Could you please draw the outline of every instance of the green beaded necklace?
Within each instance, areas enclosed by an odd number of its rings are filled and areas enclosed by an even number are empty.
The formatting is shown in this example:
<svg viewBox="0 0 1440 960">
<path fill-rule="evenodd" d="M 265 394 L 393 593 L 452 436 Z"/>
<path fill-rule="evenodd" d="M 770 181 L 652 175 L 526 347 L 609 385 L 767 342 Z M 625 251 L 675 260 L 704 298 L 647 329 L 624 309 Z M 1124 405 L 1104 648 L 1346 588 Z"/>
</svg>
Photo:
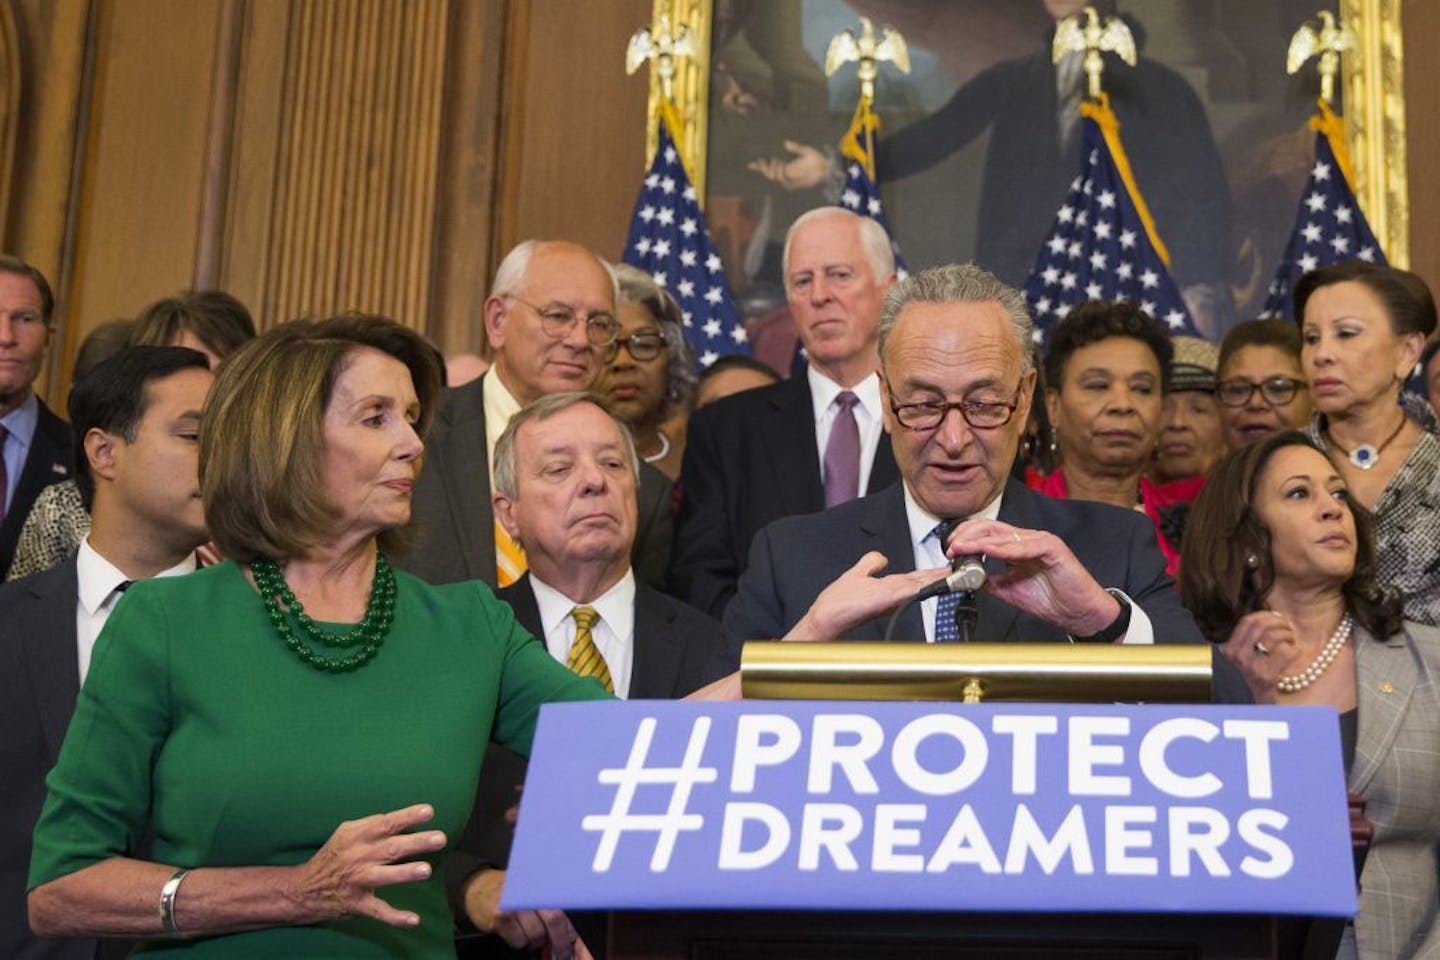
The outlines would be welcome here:
<svg viewBox="0 0 1440 960">
<path fill-rule="evenodd" d="M 331 634 L 318 628 L 288 586 L 276 560 L 258 556 L 249 565 L 270 620 L 281 640 L 302 662 L 321 672 L 342 673 L 357 670 L 371 661 L 384 641 L 393 620 L 396 589 L 395 576 L 385 556 L 379 553 L 369 599 L 363 619 L 355 628 L 342 634 Z M 324 656 L 316 647 L 352 652 L 336 657 Z M 300 634 L 293 630 L 289 622 L 292 617 L 298 626 Z M 281 602 L 289 612 L 281 611 Z"/>
</svg>

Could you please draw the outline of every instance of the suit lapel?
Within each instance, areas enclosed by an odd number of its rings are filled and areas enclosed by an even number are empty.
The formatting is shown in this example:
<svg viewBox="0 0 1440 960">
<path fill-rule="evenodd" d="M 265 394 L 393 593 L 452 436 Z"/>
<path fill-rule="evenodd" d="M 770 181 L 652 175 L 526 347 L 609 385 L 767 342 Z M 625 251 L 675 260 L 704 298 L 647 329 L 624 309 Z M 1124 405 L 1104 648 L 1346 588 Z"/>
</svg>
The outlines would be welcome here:
<svg viewBox="0 0 1440 960">
<path fill-rule="evenodd" d="M 1364 793 L 1390 751 L 1420 680 L 1415 658 L 1404 633 L 1380 642 L 1357 626 L 1354 638 L 1356 666 L 1358 724 L 1355 756 L 1349 778 L 1349 790 L 1354 793 Z"/>
<path fill-rule="evenodd" d="M 435 446 L 436 468 L 445 487 L 445 495 L 453 507 L 467 572 L 472 576 L 494 586 L 496 582 L 494 518 L 490 502 L 490 487 L 482 377 L 458 389 L 453 402 L 443 410 L 447 429 Z"/>
<path fill-rule="evenodd" d="M 15 490 L 11 505 L 0 524 L 0 576 L 8 565 L 8 560 L 18 541 L 21 528 L 31 505 L 44 486 L 70 478 L 72 462 L 72 445 L 68 438 L 68 426 L 51 412 L 42 400 L 38 405 L 36 427 Z"/>
<path fill-rule="evenodd" d="M 513 584 L 496 592 L 496 596 L 511 607 L 518 623 L 542 644 L 546 642 L 536 599 L 528 572 Z"/>
<path fill-rule="evenodd" d="M 681 645 L 686 638 L 675 636 L 675 613 L 664 605 L 656 592 L 643 584 L 637 583 L 636 588 L 631 677 L 627 699 L 672 699 L 681 661 Z"/>
<path fill-rule="evenodd" d="M 904 498 L 903 484 L 895 483 L 878 494 L 865 500 L 870 508 L 860 521 L 860 529 L 863 537 L 869 541 L 863 550 L 879 550 L 890 561 L 885 573 L 909 572 L 915 569 L 914 556 Z M 924 628 L 919 605 L 911 603 L 901 614 L 894 631 L 894 637 L 903 640 L 924 640 Z M 889 615 L 868 622 L 853 633 L 856 640 L 882 640 Z"/>
<path fill-rule="evenodd" d="M 816 512 L 824 508 L 824 497 L 820 477 L 820 462 L 815 436 L 813 403 L 807 377 L 803 372 L 785 382 L 784 389 L 774 391 L 764 417 L 755 426 L 770 463 L 774 489 L 780 498 L 784 516 Z"/>
<path fill-rule="evenodd" d="M 997 599 L 988 592 L 981 592 L 977 598 L 978 630 L 982 637 L 1005 641 L 1018 639 L 1015 633 L 1019 612 L 1016 608 Z M 997 519 L 1022 529 L 1039 529 L 1044 528 L 1035 503 L 1035 495 L 1016 481 L 1007 481 Z M 987 557 L 984 563 L 988 576 L 1004 572 L 1003 562 Z"/>
<path fill-rule="evenodd" d="M 21 638 L 49 758 L 52 764 L 56 758 L 75 707 L 79 687 L 76 618 L 78 583 L 73 557 L 48 573 L 36 575 L 29 581 L 31 602 L 17 619 L 16 630 Z"/>
</svg>

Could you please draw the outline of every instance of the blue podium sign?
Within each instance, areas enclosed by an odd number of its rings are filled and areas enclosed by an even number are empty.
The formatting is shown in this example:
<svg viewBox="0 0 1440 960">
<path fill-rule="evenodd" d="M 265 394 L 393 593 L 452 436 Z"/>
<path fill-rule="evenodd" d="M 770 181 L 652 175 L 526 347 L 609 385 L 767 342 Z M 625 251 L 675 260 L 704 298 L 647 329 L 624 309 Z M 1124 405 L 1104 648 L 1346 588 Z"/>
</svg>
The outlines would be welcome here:
<svg viewBox="0 0 1440 960">
<path fill-rule="evenodd" d="M 716 704 L 648 701 L 549 705 L 541 713 L 504 892 L 505 909 L 788 909 L 1239 913 L 1352 916 L 1357 902 L 1336 714 L 1328 708 L 1287 707 L 783 702 Z"/>
</svg>

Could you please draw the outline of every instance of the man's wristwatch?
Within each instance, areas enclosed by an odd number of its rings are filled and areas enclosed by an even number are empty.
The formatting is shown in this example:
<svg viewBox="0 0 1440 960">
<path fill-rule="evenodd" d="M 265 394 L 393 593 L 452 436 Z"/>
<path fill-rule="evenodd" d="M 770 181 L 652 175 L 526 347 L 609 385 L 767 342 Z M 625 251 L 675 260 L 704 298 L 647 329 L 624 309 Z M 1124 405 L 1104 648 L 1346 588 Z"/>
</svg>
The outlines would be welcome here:
<svg viewBox="0 0 1440 960">
<path fill-rule="evenodd" d="M 1130 601 L 1118 590 L 1111 588 L 1107 588 L 1106 592 L 1116 599 L 1120 608 L 1117 617 L 1107 626 L 1095 634 L 1084 636 L 1069 635 L 1073 642 L 1111 643 L 1127 632 L 1130 623 L 1132 608 Z"/>
</svg>

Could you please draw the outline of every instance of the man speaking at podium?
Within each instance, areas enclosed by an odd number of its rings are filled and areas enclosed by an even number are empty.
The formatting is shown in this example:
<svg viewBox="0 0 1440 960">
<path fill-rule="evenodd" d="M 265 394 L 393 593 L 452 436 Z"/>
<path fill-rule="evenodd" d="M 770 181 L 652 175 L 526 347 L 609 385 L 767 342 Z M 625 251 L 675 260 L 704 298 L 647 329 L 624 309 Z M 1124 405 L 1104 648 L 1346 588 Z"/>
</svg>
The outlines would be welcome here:
<svg viewBox="0 0 1440 960">
<path fill-rule="evenodd" d="M 957 591 L 904 608 L 892 632 L 895 639 L 943 642 L 968 638 L 978 641 L 1202 642 L 1192 619 L 1180 604 L 1149 521 L 1143 514 L 1099 503 L 1042 497 L 1009 478 L 1035 388 L 1031 323 L 1022 294 L 973 264 L 930 268 L 894 285 L 886 297 L 879 334 L 883 414 L 903 481 L 825 512 L 779 520 L 759 532 L 723 623 L 734 643 L 771 638 L 881 640 L 888 616 L 869 618 L 881 591 L 907 590 L 900 578 L 876 578 L 881 569 L 898 573 L 964 562 L 983 565 L 985 585 L 971 597 Z M 969 619 L 954 616 L 957 603 L 972 610 Z"/>
</svg>

